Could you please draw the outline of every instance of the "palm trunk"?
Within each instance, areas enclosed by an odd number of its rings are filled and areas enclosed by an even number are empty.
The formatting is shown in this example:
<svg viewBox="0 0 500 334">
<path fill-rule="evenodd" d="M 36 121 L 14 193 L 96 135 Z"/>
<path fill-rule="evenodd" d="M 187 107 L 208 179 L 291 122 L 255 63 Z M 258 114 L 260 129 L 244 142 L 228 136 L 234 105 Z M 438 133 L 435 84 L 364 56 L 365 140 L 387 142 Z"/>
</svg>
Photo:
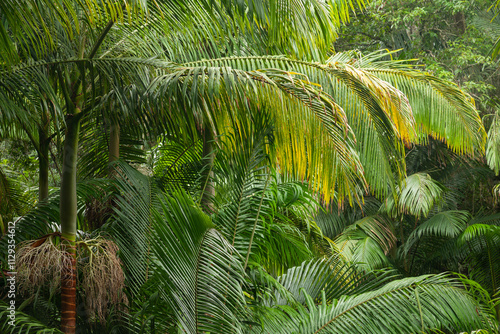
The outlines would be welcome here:
<svg viewBox="0 0 500 334">
<path fill-rule="evenodd" d="M 39 148 L 38 152 L 39 166 L 39 202 L 41 202 L 48 197 L 49 171 L 49 140 L 47 137 L 47 129 L 44 125 L 44 128 L 39 128 Z"/>
<path fill-rule="evenodd" d="M 118 123 L 113 122 L 110 127 L 109 149 L 109 156 L 108 160 L 110 163 L 115 161 L 119 159 L 119 155 L 120 133 L 120 127 Z"/>
<path fill-rule="evenodd" d="M 215 194 L 215 190 L 213 185 L 212 174 L 212 169 L 214 162 L 215 154 L 213 148 L 213 137 L 210 130 L 205 128 L 203 131 L 203 148 L 202 152 L 203 166 L 203 176 L 204 186 L 201 201 L 201 205 L 204 211 L 208 213 L 213 213 L 213 198 Z"/>
<path fill-rule="evenodd" d="M 61 231 L 63 243 L 66 253 L 70 260 L 71 266 L 63 266 L 61 277 L 61 330 L 67 334 L 74 334 L 76 330 L 76 228 L 77 212 L 76 177 L 76 168 L 80 117 L 70 116 L 67 121 L 67 128 L 64 146 L 63 165 L 61 185 L 60 211 Z"/>
<path fill-rule="evenodd" d="M 44 201 L 48 196 L 49 174 L 48 150 L 48 144 L 40 145 L 41 154 L 40 152 L 38 156 L 39 160 L 39 202 Z"/>
<path fill-rule="evenodd" d="M 118 123 L 113 121 L 113 122 L 110 127 L 109 147 L 108 152 L 108 160 L 109 164 L 119 159 L 120 137 L 120 127 Z M 114 175 L 113 169 L 110 165 L 108 171 L 108 176 L 111 177 Z"/>
</svg>

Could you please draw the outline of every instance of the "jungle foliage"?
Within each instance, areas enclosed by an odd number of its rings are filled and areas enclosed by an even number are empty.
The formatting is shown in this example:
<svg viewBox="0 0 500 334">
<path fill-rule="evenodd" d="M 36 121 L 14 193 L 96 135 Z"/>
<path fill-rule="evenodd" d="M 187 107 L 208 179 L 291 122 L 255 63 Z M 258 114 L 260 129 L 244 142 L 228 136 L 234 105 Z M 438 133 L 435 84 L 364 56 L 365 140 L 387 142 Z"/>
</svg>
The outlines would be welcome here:
<svg viewBox="0 0 500 334">
<path fill-rule="evenodd" d="M 500 316 L 500 156 L 499 65 L 494 52 L 500 32 L 495 4 L 487 1 L 311 0 L 158 0 L 154 1 L 74 0 L 7 0 L 0 3 L 0 254 L 3 276 L 0 297 L 0 332 L 13 333 L 498 333 Z M 11 277 L 17 279 L 15 300 L 8 295 Z M 9 264 L 11 240 L 15 240 L 15 266 Z M 8 309 L 13 299 L 17 309 Z"/>
</svg>

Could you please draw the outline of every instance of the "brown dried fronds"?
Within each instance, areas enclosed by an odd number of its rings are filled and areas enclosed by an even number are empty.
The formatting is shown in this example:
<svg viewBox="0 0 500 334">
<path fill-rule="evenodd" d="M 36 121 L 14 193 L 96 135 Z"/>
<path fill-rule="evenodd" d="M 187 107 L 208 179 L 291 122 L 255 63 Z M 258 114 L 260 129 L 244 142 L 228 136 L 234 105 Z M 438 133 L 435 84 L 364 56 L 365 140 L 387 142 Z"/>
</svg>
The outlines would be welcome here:
<svg viewBox="0 0 500 334">
<path fill-rule="evenodd" d="M 16 263 L 18 288 L 21 293 L 31 295 L 34 291 L 40 287 L 48 286 L 52 290 L 60 289 L 61 273 L 63 267 L 71 266 L 71 260 L 59 245 L 54 244 L 54 235 L 49 235 L 37 240 L 30 240 L 19 244 L 16 254 Z"/>
<path fill-rule="evenodd" d="M 84 291 L 85 304 L 89 314 L 104 323 L 110 307 L 111 306 L 119 307 L 128 303 L 126 296 L 123 292 L 125 285 L 125 276 L 121 266 L 121 262 L 117 256 L 118 246 L 112 241 L 100 237 L 96 239 L 82 241 L 78 243 L 78 256 L 80 260 L 81 279 L 81 286 Z"/>
</svg>

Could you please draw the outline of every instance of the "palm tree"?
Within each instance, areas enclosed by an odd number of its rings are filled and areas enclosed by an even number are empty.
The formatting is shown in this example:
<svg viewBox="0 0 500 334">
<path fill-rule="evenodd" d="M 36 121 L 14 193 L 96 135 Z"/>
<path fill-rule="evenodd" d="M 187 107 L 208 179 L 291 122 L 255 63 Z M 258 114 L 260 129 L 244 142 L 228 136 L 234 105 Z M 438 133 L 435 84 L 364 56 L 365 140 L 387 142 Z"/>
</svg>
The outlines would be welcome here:
<svg viewBox="0 0 500 334">
<path fill-rule="evenodd" d="M 306 250 L 304 262 L 287 267 L 281 272 L 271 272 L 275 266 L 261 259 L 260 249 L 264 249 L 277 263 L 291 251 L 285 247 L 295 238 L 293 228 L 284 234 L 285 243 L 279 243 L 268 237 L 278 232 L 271 226 L 280 226 L 280 216 L 272 209 L 278 205 L 271 199 L 286 197 L 286 191 L 266 184 L 269 179 L 266 173 L 262 142 L 256 139 L 253 146 L 248 146 L 249 141 L 227 135 L 227 144 L 241 147 L 237 154 L 221 157 L 217 152 L 214 168 L 221 170 L 224 178 L 215 177 L 218 210 L 211 218 L 202 212 L 192 198 L 179 189 L 189 190 L 193 183 L 185 172 L 190 160 L 188 156 L 170 160 L 168 177 L 160 174 L 162 187 L 168 186 L 169 196 L 158 190 L 156 182 L 126 166 L 120 168 L 123 174 L 119 186 L 123 189 L 116 221 L 110 222 L 109 229 L 120 245 L 132 289 L 146 293 L 148 304 L 137 305 L 137 315 L 131 318 L 134 331 L 152 327 L 161 332 L 181 329 L 193 333 L 206 331 L 222 333 L 246 332 L 273 333 L 289 332 L 296 333 L 377 332 L 381 330 L 398 332 L 436 330 L 472 330 L 491 327 L 491 311 L 466 292 L 469 288 L 467 283 L 445 275 L 432 275 L 396 280 L 394 271 L 373 272 L 352 264 L 346 264 L 342 258 L 334 256 L 329 259 L 312 257 L 307 251 L 313 249 L 302 240 L 302 248 Z M 242 136 L 252 136 L 250 131 L 241 129 Z M 126 233 L 131 229 L 141 232 L 136 234 Z M 253 230 L 259 236 L 252 241 Z M 230 167 L 233 173 L 223 173 Z M 260 134 L 264 139 L 267 135 L 265 131 Z M 144 313 L 152 315 L 145 320 Z M 199 192 L 195 200 L 203 196 Z M 286 224 L 294 225 L 289 219 Z M 199 160 L 199 155 L 192 158 Z"/>
<path fill-rule="evenodd" d="M 335 55 L 319 65 L 309 60 L 321 58 L 333 37 L 335 26 L 347 17 L 347 10 L 332 1 L 329 7 L 319 1 L 292 11 L 274 11 L 279 1 L 263 2 L 253 13 L 252 8 L 224 2 L 222 7 L 212 7 L 205 3 L 178 3 L 177 7 L 142 7 L 135 3 L 122 7 L 110 3 L 109 8 L 94 4 L 95 11 L 79 2 L 65 1 L 63 7 L 48 3 L 46 7 L 25 1 L 16 6 L 8 1 L 1 8 L 8 25 L 1 27 L 5 39 L 2 48 L 5 64 L 1 79 L 3 90 L 0 98 L 8 113 L 22 111 L 18 107 L 27 98 L 34 100 L 50 95 L 60 117 L 64 116 L 66 129 L 60 202 L 61 234 L 73 264 L 63 272 L 63 330 L 70 333 L 75 327 L 75 250 L 77 202 L 76 193 L 76 168 L 80 123 L 82 118 L 103 107 L 104 97 L 112 91 L 120 105 L 120 112 L 138 113 L 142 118 L 150 110 L 165 113 L 166 128 L 173 132 L 191 134 L 201 131 L 205 139 L 205 164 L 212 165 L 210 142 L 230 123 L 234 128 L 255 111 L 268 110 L 272 112 L 278 127 L 275 158 L 279 159 L 281 170 L 302 179 L 307 177 L 315 190 L 322 188 L 327 202 L 335 193 L 339 201 L 346 197 L 360 201 L 364 191 L 370 189 L 379 195 L 388 194 L 386 186 L 404 175 L 402 140 L 409 142 L 419 137 L 411 130 L 416 120 L 425 133 L 444 139 L 457 151 L 471 153 L 484 147 L 484 131 L 467 96 L 450 84 L 414 71 L 400 71 L 404 64 L 375 63 L 372 58 L 361 58 L 354 67 L 351 55 Z M 129 104 L 128 87 L 142 76 L 149 76 L 151 80 L 139 104 Z M 256 38 L 271 50 L 288 52 L 295 58 L 251 57 L 257 48 L 248 47 L 252 38 Z M 430 106 L 443 112 L 444 117 L 435 122 L 422 98 L 428 92 L 437 96 L 446 93 L 447 98 L 435 99 Z M 173 32 L 168 39 L 153 43 L 141 43 L 127 50 L 121 48 L 146 37 L 151 41 L 165 26 Z M 403 90 L 413 82 L 418 84 L 409 104 L 399 90 L 377 77 L 391 80 Z M 223 50 L 231 55 L 241 53 L 240 57 L 211 59 Z M 443 127 L 444 122 L 459 119 L 455 127 Z M 26 60 L 16 55 L 15 48 L 31 57 Z M 324 52 L 307 53 L 311 44 Z M 263 29 L 268 33 L 255 37 L 254 29 Z M 369 151 L 369 143 L 377 143 L 377 150 Z M 149 59 L 158 53 L 166 58 Z M 247 11 L 247 16 L 230 15 Z M 26 45 L 37 46 L 32 53 Z M 414 115 L 409 111 L 414 99 Z M 310 83 L 318 82 L 323 90 Z M 380 175 L 374 172 L 378 169 L 385 171 Z M 209 60 L 199 60 L 208 54 Z M 232 24 L 224 25 L 229 17 Z M 297 38 L 289 38 L 292 31 Z M 214 36 L 224 37 L 220 42 Z"/>
<path fill-rule="evenodd" d="M 1 8 L 6 24 L 1 26 L 3 36 L 2 55 L 4 62 L 2 76 L 2 98 L 7 116 L 25 111 L 18 107 L 27 99 L 35 100 L 49 97 L 55 112 L 65 120 L 65 135 L 63 165 L 61 184 L 60 209 L 61 237 L 72 264 L 62 270 L 62 330 L 69 333 L 75 331 L 76 283 L 75 255 L 76 221 L 76 169 L 80 123 L 81 119 L 101 103 L 107 88 L 119 94 L 124 83 L 133 82 L 134 76 L 142 74 L 142 69 L 155 68 L 164 74 L 154 81 L 150 93 L 158 92 L 168 97 L 170 101 L 182 107 L 189 103 L 192 109 L 214 107 L 203 103 L 198 106 L 197 98 L 213 97 L 215 87 L 215 93 L 228 101 L 234 96 L 243 98 L 244 89 L 261 89 L 260 83 L 268 84 L 274 91 L 283 92 L 317 111 L 325 109 L 334 111 L 333 116 L 339 120 L 334 122 L 331 115 L 323 118 L 331 125 L 331 132 L 338 133 L 337 144 L 340 148 L 346 146 L 339 141 L 341 130 L 337 108 L 328 97 L 317 93 L 313 86 L 299 81 L 283 72 L 253 73 L 233 70 L 184 68 L 170 62 L 140 58 L 109 57 L 116 54 L 113 49 L 121 44 L 119 40 L 106 51 L 100 50 L 108 36 L 113 36 L 112 26 L 120 26 L 116 36 L 120 37 L 128 33 L 133 35 L 135 27 L 145 24 L 159 28 L 168 21 L 159 22 L 151 16 L 152 23 L 140 20 L 146 9 L 134 3 L 129 6 L 116 6 L 110 2 L 109 8 L 96 3 L 88 4 L 67 1 L 61 6 L 56 6 L 52 3 L 39 4 L 27 1 L 19 3 L 3 3 Z M 161 8 L 151 7 L 153 13 L 159 15 L 163 9 L 169 15 L 180 15 L 171 25 L 179 27 L 180 22 L 200 23 L 188 20 L 185 3 L 178 4 L 174 9 L 166 6 Z M 202 73 L 207 73 L 210 78 L 207 91 L 198 77 Z M 132 25 L 116 23 L 125 16 L 134 20 Z M 279 44 L 287 39 L 277 36 L 269 39 Z M 221 9 L 215 13 L 207 13 L 206 18 L 225 12 Z M 145 103 L 158 106 L 158 101 L 149 99 Z M 283 17 L 279 15 L 274 19 L 284 23 Z M 349 154 L 343 154 L 347 160 L 351 160 Z M 221 86 L 221 95 L 216 93 Z M 318 2 L 318 10 L 323 10 Z M 267 96 L 260 94 L 254 98 Z"/>
</svg>

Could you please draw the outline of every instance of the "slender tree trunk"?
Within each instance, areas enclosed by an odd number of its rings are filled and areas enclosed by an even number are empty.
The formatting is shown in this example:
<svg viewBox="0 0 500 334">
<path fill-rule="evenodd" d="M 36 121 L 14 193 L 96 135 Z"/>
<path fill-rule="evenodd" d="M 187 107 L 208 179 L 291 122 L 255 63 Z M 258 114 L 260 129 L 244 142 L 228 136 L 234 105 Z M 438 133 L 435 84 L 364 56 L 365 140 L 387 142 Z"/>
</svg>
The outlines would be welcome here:
<svg viewBox="0 0 500 334">
<path fill-rule="evenodd" d="M 38 130 L 39 138 L 39 148 L 38 152 L 39 166 L 39 202 L 41 202 L 48 197 L 49 171 L 49 147 L 50 141 L 48 137 L 49 127 L 49 117 L 46 112 L 42 112 L 41 125 Z"/>
<path fill-rule="evenodd" d="M 109 157 L 108 161 L 113 162 L 119 159 L 119 155 L 120 135 L 120 127 L 118 123 L 113 122 L 110 127 L 109 149 Z"/>
<path fill-rule="evenodd" d="M 46 137 L 46 133 L 40 130 L 39 135 L 39 150 L 38 154 L 39 164 L 39 202 L 41 202 L 48 197 L 49 173 L 49 162 L 48 158 L 49 154 L 49 142 Z"/>
<path fill-rule="evenodd" d="M 215 194 L 215 190 L 213 185 L 212 174 L 213 176 L 212 169 L 214 162 L 215 154 L 213 144 L 213 138 L 212 134 L 210 130 L 205 128 L 203 131 L 203 148 L 202 152 L 203 170 L 203 191 L 201 201 L 201 205 L 204 211 L 208 213 L 213 213 L 213 198 Z"/>
<path fill-rule="evenodd" d="M 77 206 L 76 183 L 76 169 L 80 118 L 77 116 L 69 116 L 67 120 L 67 127 L 64 145 L 63 165 L 61 185 L 60 206 L 60 215 L 62 239 L 62 243 L 71 264 L 69 267 L 64 266 L 61 275 L 61 330 L 67 334 L 74 334 L 76 330 L 76 235 Z"/>
<path fill-rule="evenodd" d="M 108 163 L 110 164 L 115 161 L 119 159 L 120 137 L 120 127 L 118 123 L 114 121 L 111 123 L 110 130 L 109 142 L 108 159 Z M 108 176 L 111 177 L 114 175 L 113 169 L 110 165 L 108 171 Z"/>
</svg>

